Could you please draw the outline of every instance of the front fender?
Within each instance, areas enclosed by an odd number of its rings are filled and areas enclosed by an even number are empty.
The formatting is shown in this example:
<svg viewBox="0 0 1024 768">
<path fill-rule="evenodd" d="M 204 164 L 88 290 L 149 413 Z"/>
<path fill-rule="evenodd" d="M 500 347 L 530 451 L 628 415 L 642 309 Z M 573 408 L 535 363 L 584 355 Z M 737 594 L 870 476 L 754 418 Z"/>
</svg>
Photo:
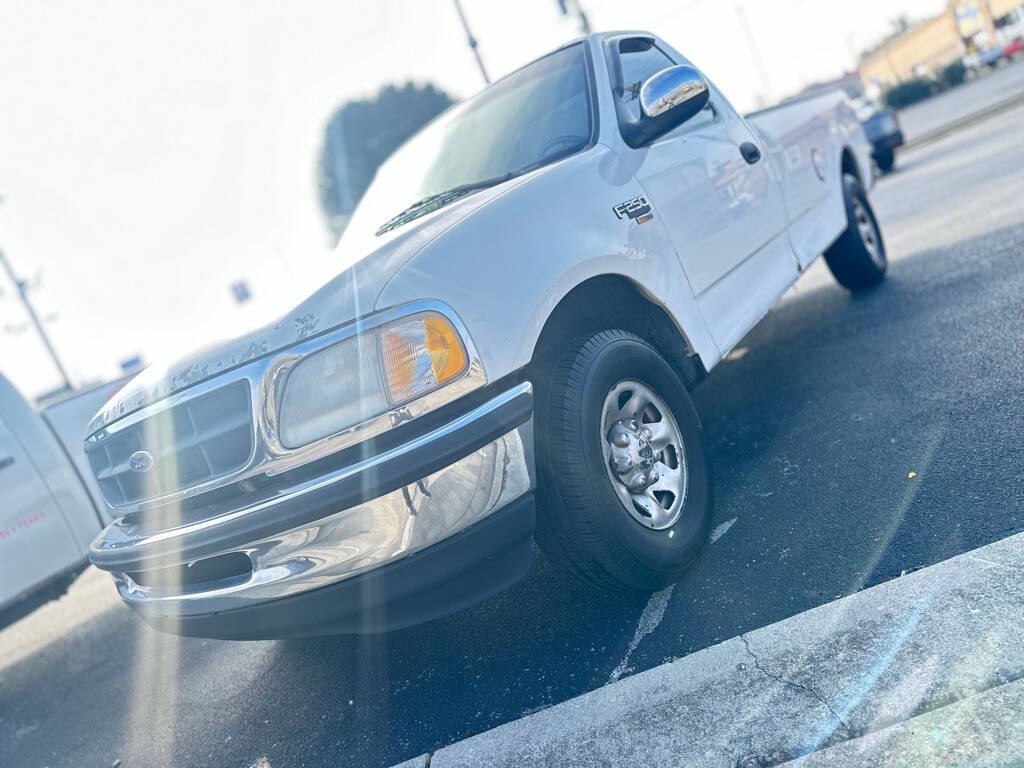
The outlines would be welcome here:
<svg viewBox="0 0 1024 768">
<path fill-rule="evenodd" d="M 581 282 L 599 275 L 620 275 L 631 280 L 654 301 L 663 306 L 709 369 L 721 357 L 705 326 L 673 246 L 653 206 L 654 218 L 644 223 L 615 215 L 615 206 L 645 193 L 615 151 L 601 144 L 535 173 L 533 177 L 488 202 L 424 249 L 395 274 L 378 295 L 377 309 L 425 298 L 439 299 L 455 309 L 470 333 L 491 382 L 528 364 L 545 323 L 558 302 Z"/>
</svg>

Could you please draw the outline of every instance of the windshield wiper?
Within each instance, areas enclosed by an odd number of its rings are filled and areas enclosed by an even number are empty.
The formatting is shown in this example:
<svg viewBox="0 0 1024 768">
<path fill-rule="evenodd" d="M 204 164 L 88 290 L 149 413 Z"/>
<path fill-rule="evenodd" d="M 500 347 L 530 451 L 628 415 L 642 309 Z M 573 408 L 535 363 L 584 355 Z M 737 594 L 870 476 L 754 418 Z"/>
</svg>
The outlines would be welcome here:
<svg viewBox="0 0 1024 768">
<path fill-rule="evenodd" d="M 521 174 L 523 171 L 514 171 L 480 181 L 461 184 L 444 191 L 429 195 L 417 201 L 402 211 L 383 225 L 374 234 L 379 236 L 404 224 L 414 219 L 436 210 L 467 194 L 499 184 Z"/>
<path fill-rule="evenodd" d="M 444 191 L 426 196 L 408 207 L 384 224 L 374 234 L 379 236 L 423 215 L 430 213 L 469 193 L 497 185 L 529 172 L 547 164 L 550 160 L 544 159 L 503 174 L 479 181 L 461 184 Z"/>
</svg>

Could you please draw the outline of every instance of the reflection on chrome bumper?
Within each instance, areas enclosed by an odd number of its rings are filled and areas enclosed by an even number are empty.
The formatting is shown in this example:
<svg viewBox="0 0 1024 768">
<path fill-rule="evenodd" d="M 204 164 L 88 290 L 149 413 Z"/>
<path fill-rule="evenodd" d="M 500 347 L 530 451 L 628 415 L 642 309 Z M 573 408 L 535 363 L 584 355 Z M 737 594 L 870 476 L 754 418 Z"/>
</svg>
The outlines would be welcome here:
<svg viewBox="0 0 1024 768">
<path fill-rule="evenodd" d="M 464 529 L 528 491 L 531 484 L 523 443 L 517 430 L 512 430 L 497 440 L 413 484 L 293 530 L 231 550 L 249 555 L 253 569 L 247 577 L 191 586 L 142 586 L 126 573 L 114 573 L 118 591 L 126 602 L 146 614 L 183 616 L 227 610 L 303 592 L 330 584 L 398 559 L 436 543 Z"/>
</svg>

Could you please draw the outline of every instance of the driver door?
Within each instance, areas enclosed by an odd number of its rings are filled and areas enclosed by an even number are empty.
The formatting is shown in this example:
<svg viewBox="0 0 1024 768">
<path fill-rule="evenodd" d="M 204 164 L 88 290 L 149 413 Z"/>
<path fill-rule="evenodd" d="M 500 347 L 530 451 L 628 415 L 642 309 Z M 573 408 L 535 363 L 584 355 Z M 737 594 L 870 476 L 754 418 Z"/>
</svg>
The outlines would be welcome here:
<svg viewBox="0 0 1024 768">
<path fill-rule="evenodd" d="M 622 151 L 670 237 L 711 334 L 724 354 L 737 342 L 796 277 L 799 269 L 786 236 L 787 216 L 781 191 L 759 138 L 710 82 L 711 97 L 707 107 L 692 119 L 648 145 L 634 149 L 625 144 Z M 666 52 L 656 39 L 648 37 L 626 37 L 612 41 L 613 83 L 619 114 L 636 119 L 640 116 L 639 96 L 641 85 L 658 71 L 687 61 Z"/>
</svg>

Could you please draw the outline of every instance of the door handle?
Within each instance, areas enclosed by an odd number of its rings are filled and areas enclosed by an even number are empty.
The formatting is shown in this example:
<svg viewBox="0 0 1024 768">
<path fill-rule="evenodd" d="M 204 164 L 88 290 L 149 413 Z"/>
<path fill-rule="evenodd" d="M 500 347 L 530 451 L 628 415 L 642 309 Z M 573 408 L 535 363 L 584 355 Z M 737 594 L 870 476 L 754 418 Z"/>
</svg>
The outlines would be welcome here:
<svg viewBox="0 0 1024 768">
<path fill-rule="evenodd" d="M 740 152 L 747 163 L 752 165 L 758 162 L 762 156 L 761 152 L 757 145 L 748 141 L 740 144 Z"/>
</svg>

